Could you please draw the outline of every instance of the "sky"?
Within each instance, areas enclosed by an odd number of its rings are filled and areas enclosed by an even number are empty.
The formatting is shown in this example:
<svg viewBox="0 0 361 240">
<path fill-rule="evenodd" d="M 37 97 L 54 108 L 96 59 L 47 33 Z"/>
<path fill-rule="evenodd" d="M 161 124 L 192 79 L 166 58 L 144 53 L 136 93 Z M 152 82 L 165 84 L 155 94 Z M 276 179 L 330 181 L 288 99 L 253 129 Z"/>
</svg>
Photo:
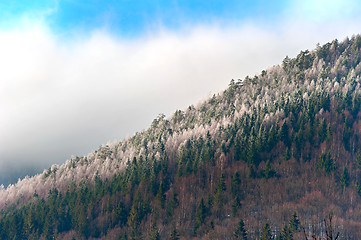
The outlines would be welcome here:
<svg viewBox="0 0 361 240">
<path fill-rule="evenodd" d="M 231 79 L 237 79 L 258 74 L 263 70 L 280 63 L 286 55 L 293 57 L 302 50 L 315 48 L 317 43 L 323 44 L 336 38 L 341 41 L 347 37 L 360 33 L 361 19 L 361 3 L 355 0 L 287 0 L 274 1 L 264 0 L 224 1 L 130 0 L 56 0 L 52 1 L 0 0 L 0 183 L 7 184 L 27 174 L 31 175 L 55 163 L 63 163 L 73 155 L 83 155 L 97 149 L 100 145 L 127 137 L 150 126 L 151 122 L 160 113 L 170 116 L 176 109 L 183 109 L 225 89 Z"/>
</svg>

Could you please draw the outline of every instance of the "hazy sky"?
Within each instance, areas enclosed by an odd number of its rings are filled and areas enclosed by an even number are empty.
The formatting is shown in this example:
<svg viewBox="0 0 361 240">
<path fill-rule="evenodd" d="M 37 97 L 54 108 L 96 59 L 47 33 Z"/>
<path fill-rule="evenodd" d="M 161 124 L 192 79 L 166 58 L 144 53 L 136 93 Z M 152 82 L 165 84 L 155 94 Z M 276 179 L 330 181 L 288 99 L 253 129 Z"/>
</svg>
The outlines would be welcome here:
<svg viewBox="0 0 361 240">
<path fill-rule="evenodd" d="M 319 43 L 323 44 L 336 38 L 342 40 L 347 36 L 360 33 L 361 19 L 361 4 L 353 0 L 309 0 L 289 1 L 247 0 L 242 1 L 160 0 L 91 0 L 83 1 L 67 0 L 45 1 L 0 1 L 0 180 L 12 172 L 11 168 L 22 168 L 33 165 L 35 169 L 47 167 L 52 163 L 62 163 L 73 155 L 83 155 L 114 139 L 118 140 L 148 127 L 153 119 L 160 113 L 169 115 L 177 109 L 182 109 L 226 88 L 230 80 L 257 74 L 268 67 L 280 63 L 286 55 L 293 57 L 301 50 L 312 49 Z"/>
</svg>

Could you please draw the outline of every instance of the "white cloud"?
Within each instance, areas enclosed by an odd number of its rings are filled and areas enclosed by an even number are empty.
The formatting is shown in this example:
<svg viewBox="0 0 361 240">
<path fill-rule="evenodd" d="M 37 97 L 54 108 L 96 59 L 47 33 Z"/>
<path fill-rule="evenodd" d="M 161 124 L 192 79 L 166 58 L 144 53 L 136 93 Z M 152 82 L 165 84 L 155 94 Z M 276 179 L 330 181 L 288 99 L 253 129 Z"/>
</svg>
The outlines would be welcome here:
<svg viewBox="0 0 361 240">
<path fill-rule="evenodd" d="M 131 41 L 117 38 L 105 32 L 94 32 L 89 39 L 80 38 L 64 42 L 56 37 L 43 25 L 28 26 L 20 29 L 0 32 L 0 163 L 11 162 L 40 162 L 48 164 L 65 161 L 71 154 L 85 154 L 99 145 L 115 138 L 119 139 L 147 127 L 159 112 L 169 114 L 178 108 L 182 109 L 211 93 L 223 90 L 232 78 L 242 78 L 246 75 L 253 75 L 272 65 L 280 63 L 286 55 L 295 56 L 300 50 L 313 48 L 317 42 L 323 43 L 336 37 L 341 39 L 358 31 L 359 21 L 344 21 L 339 24 L 316 26 L 308 22 L 303 22 L 296 18 L 277 25 L 259 27 L 251 24 L 234 23 L 227 26 L 198 26 L 179 32 L 160 31 Z"/>
<path fill-rule="evenodd" d="M 291 5 L 289 13 L 292 13 L 287 17 L 294 18 L 299 18 L 305 20 L 311 20 L 314 24 L 318 24 L 328 22 L 328 23 L 340 21 L 347 19 L 354 19 L 359 16 L 359 10 L 361 6 L 359 0 L 294 0 Z"/>
</svg>

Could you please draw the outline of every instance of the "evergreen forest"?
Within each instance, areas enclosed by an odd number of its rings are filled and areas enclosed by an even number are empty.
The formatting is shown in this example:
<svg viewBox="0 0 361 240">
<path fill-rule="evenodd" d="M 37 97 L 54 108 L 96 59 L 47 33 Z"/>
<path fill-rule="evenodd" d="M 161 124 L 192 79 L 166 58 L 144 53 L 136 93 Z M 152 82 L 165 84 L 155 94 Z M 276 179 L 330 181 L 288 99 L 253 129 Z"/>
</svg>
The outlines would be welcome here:
<svg viewBox="0 0 361 240">
<path fill-rule="evenodd" d="M 294 58 L 285 57 L 282 63 L 262 71 L 259 75 L 231 81 L 225 90 L 183 110 L 178 110 L 168 117 L 161 114 L 154 119 L 149 128 L 119 142 L 108 143 L 86 156 L 76 156 L 61 165 L 54 165 L 40 174 L 20 180 L 16 183 L 0 190 L 0 239 L 241 239 L 280 240 L 303 239 L 360 239 L 361 231 L 361 35 L 356 35 L 341 41 L 336 40 L 317 47 L 313 50 L 302 51 Z"/>
</svg>

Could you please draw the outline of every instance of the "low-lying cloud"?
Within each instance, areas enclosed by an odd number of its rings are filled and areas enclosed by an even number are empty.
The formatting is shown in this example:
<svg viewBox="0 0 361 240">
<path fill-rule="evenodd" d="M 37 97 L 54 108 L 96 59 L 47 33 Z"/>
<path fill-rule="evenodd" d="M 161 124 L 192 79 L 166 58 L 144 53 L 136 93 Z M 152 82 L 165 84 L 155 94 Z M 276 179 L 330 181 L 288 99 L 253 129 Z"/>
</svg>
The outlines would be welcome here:
<svg viewBox="0 0 361 240">
<path fill-rule="evenodd" d="M 300 50 L 314 48 L 317 42 L 323 43 L 336 38 L 340 40 L 357 32 L 360 21 L 341 21 L 331 26 L 326 24 L 315 26 L 310 23 L 292 20 L 276 26 L 262 25 L 262 27 L 249 23 L 231 23 L 226 27 L 218 25 L 194 26 L 175 32 L 163 30 L 131 40 L 125 40 L 103 31 L 94 31 L 89 38 L 76 38 L 64 42 L 45 27 L 40 25 L 0 32 L 0 175 L 17 166 L 31 166 L 35 169 L 43 168 L 53 163 L 62 163 L 72 155 L 85 154 L 110 140 L 121 139 L 147 127 L 160 112 L 168 115 L 177 109 L 183 109 L 205 97 L 226 88 L 230 80 L 260 73 L 264 69 L 275 64 L 279 64 L 286 55 L 295 56 Z"/>
</svg>

